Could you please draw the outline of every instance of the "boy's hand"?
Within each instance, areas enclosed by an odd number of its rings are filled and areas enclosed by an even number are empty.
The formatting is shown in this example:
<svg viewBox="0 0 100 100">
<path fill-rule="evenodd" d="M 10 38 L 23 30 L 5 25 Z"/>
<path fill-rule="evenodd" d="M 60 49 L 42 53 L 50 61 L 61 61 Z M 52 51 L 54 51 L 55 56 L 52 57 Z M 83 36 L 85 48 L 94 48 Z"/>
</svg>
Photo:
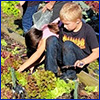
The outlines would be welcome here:
<svg viewBox="0 0 100 100">
<path fill-rule="evenodd" d="M 83 67 L 85 64 L 86 63 L 81 60 L 77 60 L 74 65 L 75 67 L 76 69 L 76 67 L 83 68 Z"/>
</svg>

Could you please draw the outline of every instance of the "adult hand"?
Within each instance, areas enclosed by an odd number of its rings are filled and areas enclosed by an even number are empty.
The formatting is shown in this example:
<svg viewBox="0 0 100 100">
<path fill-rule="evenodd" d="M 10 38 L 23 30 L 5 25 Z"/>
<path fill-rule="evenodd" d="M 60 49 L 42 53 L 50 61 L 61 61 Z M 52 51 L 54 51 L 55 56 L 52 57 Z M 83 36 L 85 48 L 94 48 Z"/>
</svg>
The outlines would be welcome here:
<svg viewBox="0 0 100 100">
<path fill-rule="evenodd" d="M 47 3 L 42 9 L 43 14 L 46 10 L 50 10 L 51 11 L 53 7 L 53 4 L 49 3 Z"/>
<path fill-rule="evenodd" d="M 46 4 L 42 9 L 43 14 L 47 9 Z"/>
<path fill-rule="evenodd" d="M 81 60 L 77 60 L 74 65 L 75 67 L 76 69 L 76 67 L 83 68 L 85 64 L 86 63 Z"/>
</svg>

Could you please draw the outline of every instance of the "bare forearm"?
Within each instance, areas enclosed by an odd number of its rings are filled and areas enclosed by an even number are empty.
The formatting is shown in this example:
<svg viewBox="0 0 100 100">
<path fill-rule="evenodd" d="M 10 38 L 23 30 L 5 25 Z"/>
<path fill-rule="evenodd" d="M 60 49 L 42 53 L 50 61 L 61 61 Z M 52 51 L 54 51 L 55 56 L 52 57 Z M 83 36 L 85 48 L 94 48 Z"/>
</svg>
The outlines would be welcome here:
<svg viewBox="0 0 100 100">
<path fill-rule="evenodd" d="M 21 64 L 19 71 L 20 69 L 20 72 L 27 68 L 31 65 L 37 61 L 43 52 L 35 52 L 22 66 Z"/>
<path fill-rule="evenodd" d="M 84 63 L 85 61 L 85 64 L 91 63 L 92 62 L 98 58 L 99 56 L 99 51 L 98 53 L 96 52 L 97 53 L 92 53 L 87 57 L 82 60 Z"/>
<path fill-rule="evenodd" d="M 36 57 L 37 56 L 33 57 L 35 55 L 33 54 L 25 63 L 20 66 L 21 69 L 22 67 L 22 71 L 23 70 L 27 68 L 35 62 L 39 57 L 38 56 Z"/>
<path fill-rule="evenodd" d="M 33 62 L 33 66 L 35 66 L 39 64 L 44 61 L 45 57 L 44 55 L 41 59 L 38 59 L 34 64 Z"/>
<path fill-rule="evenodd" d="M 54 6 L 54 4 L 57 2 L 55 1 L 50 1 L 49 3 Z"/>
<path fill-rule="evenodd" d="M 44 51 L 45 49 L 45 40 L 42 41 L 40 46 L 34 54 L 22 65 L 20 67 L 18 70 L 20 72 L 21 72 L 28 67 L 37 61 L 40 57 Z"/>
<path fill-rule="evenodd" d="M 83 66 L 92 62 L 98 58 L 99 56 L 99 48 L 95 48 L 97 49 L 93 49 L 91 54 L 87 57 L 81 60 L 77 60 L 74 65 L 76 68 L 76 66 L 82 68 L 83 68 Z"/>
<path fill-rule="evenodd" d="M 52 10 L 53 7 L 56 2 L 57 1 L 51 1 L 45 5 L 42 9 L 43 13 L 48 9 L 48 10 Z"/>
<path fill-rule="evenodd" d="M 40 63 L 45 59 L 45 56 L 42 56 L 44 57 L 40 60 L 39 64 Z"/>
</svg>

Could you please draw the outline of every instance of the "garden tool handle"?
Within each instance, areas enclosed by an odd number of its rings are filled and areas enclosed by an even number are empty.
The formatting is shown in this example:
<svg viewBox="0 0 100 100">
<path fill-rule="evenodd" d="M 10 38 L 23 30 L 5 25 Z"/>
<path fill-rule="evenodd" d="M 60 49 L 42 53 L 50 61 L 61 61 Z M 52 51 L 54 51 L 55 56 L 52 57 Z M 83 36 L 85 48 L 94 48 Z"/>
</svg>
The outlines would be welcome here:
<svg viewBox="0 0 100 100">
<path fill-rule="evenodd" d="M 63 68 L 70 68 L 75 66 L 73 65 L 67 65 L 65 66 L 61 67 Z"/>
<path fill-rule="evenodd" d="M 17 78 L 16 80 L 15 72 L 14 68 L 11 67 L 11 73 L 13 85 L 14 88 L 16 88 L 17 84 Z"/>
</svg>

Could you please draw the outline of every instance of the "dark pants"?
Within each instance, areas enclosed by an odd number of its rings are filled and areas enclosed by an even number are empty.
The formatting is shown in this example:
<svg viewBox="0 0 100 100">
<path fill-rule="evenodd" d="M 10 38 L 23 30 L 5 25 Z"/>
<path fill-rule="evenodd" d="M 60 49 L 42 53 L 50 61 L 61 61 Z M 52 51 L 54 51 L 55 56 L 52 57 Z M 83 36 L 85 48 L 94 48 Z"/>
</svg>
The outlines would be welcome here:
<svg viewBox="0 0 100 100">
<path fill-rule="evenodd" d="M 59 61 L 61 65 L 72 65 L 74 64 L 76 60 L 80 60 L 86 57 L 86 54 L 77 46 L 72 42 L 71 41 L 67 41 L 61 44 L 59 43 L 59 39 L 57 37 L 53 36 L 52 36 L 48 38 L 46 44 L 46 53 L 45 66 L 46 70 L 52 71 L 53 73 L 57 73 L 58 71 L 58 63 Z M 80 68 L 76 68 L 75 71 L 79 70 L 83 70 Z M 74 68 L 73 69 L 74 71 Z"/>
<path fill-rule="evenodd" d="M 30 7 L 27 7 L 27 8 L 24 15 L 22 19 L 22 24 L 24 32 L 25 33 L 29 32 L 28 31 L 32 26 L 33 21 L 32 16 L 38 9 L 39 4 L 35 5 L 34 5 Z"/>
</svg>

